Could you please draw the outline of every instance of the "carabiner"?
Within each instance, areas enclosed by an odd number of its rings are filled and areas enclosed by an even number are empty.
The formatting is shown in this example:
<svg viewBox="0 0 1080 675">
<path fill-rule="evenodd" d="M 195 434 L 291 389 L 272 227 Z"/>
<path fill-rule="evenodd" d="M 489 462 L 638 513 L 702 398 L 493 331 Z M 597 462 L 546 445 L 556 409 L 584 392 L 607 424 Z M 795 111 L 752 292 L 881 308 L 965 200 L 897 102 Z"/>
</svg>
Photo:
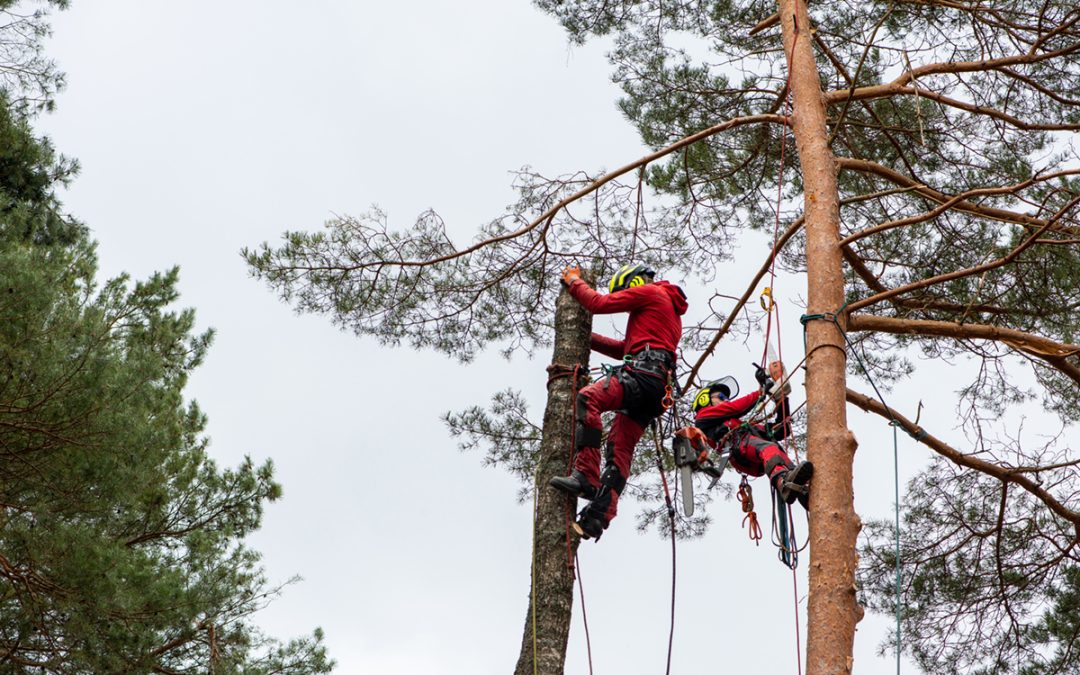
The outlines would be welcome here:
<svg viewBox="0 0 1080 675">
<path fill-rule="evenodd" d="M 661 402 L 663 410 L 667 411 L 674 405 L 674 401 L 672 388 L 670 384 L 665 386 L 665 394 Z"/>
<path fill-rule="evenodd" d="M 766 286 L 764 289 L 759 299 L 760 304 L 764 311 L 771 312 L 775 304 L 772 294 L 771 287 Z"/>
</svg>

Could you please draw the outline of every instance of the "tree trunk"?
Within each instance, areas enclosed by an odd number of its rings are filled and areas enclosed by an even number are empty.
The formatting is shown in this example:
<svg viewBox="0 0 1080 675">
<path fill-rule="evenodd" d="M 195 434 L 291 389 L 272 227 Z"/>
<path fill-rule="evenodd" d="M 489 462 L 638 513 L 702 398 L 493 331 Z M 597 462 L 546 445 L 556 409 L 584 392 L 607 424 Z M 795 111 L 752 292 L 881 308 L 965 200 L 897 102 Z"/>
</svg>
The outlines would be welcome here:
<svg viewBox="0 0 1080 675">
<path fill-rule="evenodd" d="M 575 514 L 565 495 L 550 488 L 547 483 L 553 476 L 566 475 L 573 446 L 575 393 L 573 367 L 579 364 L 578 386 L 583 386 L 587 381 L 592 317 L 563 289 L 556 302 L 554 348 L 536 479 L 537 504 L 534 527 L 532 585 L 522 645 L 514 675 L 554 675 L 563 673 L 573 603 L 574 581 L 573 562 L 578 543 L 577 537 L 568 533 L 568 517 L 573 518 Z"/>
<path fill-rule="evenodd" d="M 853 506 L 852 472 L 856 441 L 846 424 L 845 398 L 846 386 L 845 317 L 839 316 L 836 323 L 828 319 L 810 321 L 807 325 L 808 458 L 815 464 L 809 519 L 810 556 L 807 649 L 807 675 L 837 675 L 851 673 L 855 628 L 863 613 L 855 596 L 856 541 L 861 525 Z M 845 292 L 839 236 L 839 201 L 835 159 L 828 144 L 825 110 L 812 44 L 811 25 L 805 4 L 797 0 L 779 0 L 783 42 L 788 57 L 793 107 L 792 124 L 803 177 L 808 285 L 808 314 L 829 314 L 829 318 L 843 306 Z"/>
</svg>

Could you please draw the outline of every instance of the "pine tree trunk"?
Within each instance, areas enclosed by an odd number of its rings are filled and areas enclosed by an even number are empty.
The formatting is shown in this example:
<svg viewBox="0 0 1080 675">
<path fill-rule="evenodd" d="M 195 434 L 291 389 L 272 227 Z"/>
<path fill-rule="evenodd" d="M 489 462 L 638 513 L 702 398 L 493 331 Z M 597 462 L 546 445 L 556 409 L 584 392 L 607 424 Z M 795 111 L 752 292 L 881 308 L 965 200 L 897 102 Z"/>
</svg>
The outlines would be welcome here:
<svg viewBox="0 0 1080 675">
<path fill-rule="evenodd" d="M 515 675 L 554 675 L 563 673 L 573 603 L 574 573 L 571 567 L 578 544 L 577 536 L 572 535 L 567 539 L 567 515 L 575 516 L 567 497 L 549 487 L 548 482 L 552 477 L 567 474 L 573 443 L 575 392 L 572 368 L 580 364 L 579 387 L 587 382 L 592 316 L 563 289 L 556 302 L 554 352 L 548 389 L 548 399 L 544 417 L 536 486 L 537 506 L 534 534 L 530 601 L 526 619 L 523 640 Z"/>
<path fill-rule="evenodd" d="M 846 360 L 843 316 L 837 325 L 830 320 L 811 320 L 807 326 L 808 457 L 815 465 L 809 520 L 810 556 L 807 649 L 807 675 L 838 675 L 851 673 L 855 628 L 863 613 L 855 596 L 856 540 L 861 524 L 854 510 L 852 482 L 854 452 L 857 444 L 846 423 Z M 825 109 L 812 44 L 811 25 L 804 1 L 779 0 L 783 42 L 788 57 L 793 101 L 793 129 L 803 177 L 808 285 L 808 315 L 836 313 L 844 303 L 845 293 L 839 237 L 839 200 L 835 160 L 828 143 Z"/>
</svg>

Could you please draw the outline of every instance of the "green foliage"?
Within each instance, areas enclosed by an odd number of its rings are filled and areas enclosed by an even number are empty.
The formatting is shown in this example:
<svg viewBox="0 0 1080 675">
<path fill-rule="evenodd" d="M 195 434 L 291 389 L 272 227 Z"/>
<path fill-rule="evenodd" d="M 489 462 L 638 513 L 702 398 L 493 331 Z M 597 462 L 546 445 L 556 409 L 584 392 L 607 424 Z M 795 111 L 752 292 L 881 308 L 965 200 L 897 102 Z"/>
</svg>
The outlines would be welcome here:
<svg viewBox="0 0 1080 675">
<path fill-rule="evenodd" d="M 982 4 L 869 2 L 808 3 L 813 26 L 800 28 L 797 40 L 812 40 L 826 105 L 828 142 L 838 160 L 841 237 L 858 235 L 845 245 L 848 303 L 911 284 L 912 290 L 861 311 L 896 319 L 1009 328 L 1075 346 L 1080 292 L 1080 213 L 1074 136 L 1080 119 L 1080 14 L 1072 0 L 1054 0 L 1036 5 L 1015 0 L 994 0 Z M 1075 672 L 1075 622 L 1058 623 L 1057 656 L 1048 657 L 1051 634 L 1032 627 L 1049 600 L 1069 598 L 1060 579 L 1076 560 L 1074 526 L 1039 500 L 1015 487 L 1003 501 L 998 481 L 939 462 L 909 488 L 903 559 L 908 580 L 903 606 L 905 642 L 920 665 L 932 672 Z M 624 91 L 619 107 L 654 149 L 728 119 L 787 111 L 787 63 L 774 22 L 777 5 L 759 0 L 675 1 L 537 0 L 537 6 L 560 21 L 576 44 L 601 35 L 612 42 L 613 79 Z M 882 386 L 917 373 L 912 346 L 935 368 L 966 359 L 976 364 L 971 382 L 957 382 L 961 423 L 980 456 L 1021 470 L 1072 510 L 1078 482 L 1068 449 L 1020 447 L 1020 431 L 1002 429 L 999 419 L 1018 407 L 1038 400 L 1066 425 L 1080 420 L 1079 353 L 1042 359 L 1007 342 L 912 334 L 860 334 L 854 340 L 874 382 Z M 650 186 L 682 202 L 684 211 L 727 213 L 725 228 L 771 228 L 778 207 L 784 226 L 801 215 L 801 184 L 791 135 L 772 125 L 748 125 L 711 137 L 649 168 Z M 872 522 L 863 557 L 864 590 L 871 609 L 892 613 L 891 525 Z M 789 269 L 800 271 L 807 265 L 803 244 L 797 237 L 782 257 Z M 982 267 L 1008 257 L 1042 227 L 1038 242 L 996 269 Z M 1040 391 L 1028 390 L 1016 373 L 1030 366 Z M 853 358 L 848 373 L 862 377 Z"/>
<path fill-rule="evenodd" d="M 995 0 L 990 11 L 971 11 L 967 6 L 912 3 L 810 3 L 814 33 L 800 32 L 800 39 L 813 41 L 824 91 L 832 94 L 889 83 L 918 67 L 941 66 L 912 79 L 907 89 L 848 101 L 834 96 L 828 106 L 830 142 L 836 156 L 866 163 L 839 171 L 842 236 L 882 223 L 921 216 L 938 204 L 913 186 L 928 186 L 945 197 L 970 190 L 995 188 L 968 200 L 980 208 L 1012 211 L 1030 219 L 1051 217 L 1064 207 L 1060 226 L 1045 234 L 1047 243 L 1033 247 L 1015 263 L 981 275 L 964 276 L 914 292 L 883 311 L 895 317 L 993 324 L 1039 334 L 1066 343 L 1074 342 L 1076 309 L 1080 304 L 1076 238 L 1080 231 L 1074 199 L 1080 188 L 1073 176 L 1049 177 L 1076 163 L 1052 145 L 1055 129 L 1075 130 L 1080 104 L 1071 93 L 1080 90 L 1075 3 L 1060 0 L 1033 7 L 1018 0 Z M 612 2 L 597 0 L 539 0 L 536 6 L 560 20 L 575 43 L 604 35 L 615 42 L 610 54 L 614 79 L 625 92 L 619 105 L 649 146 L 659 148 L 726 119 L 785 111 L 787 64 L 774 25 L 765 24 L 777 5 L 757 0 L 706 2 Z M 649 168 L 650 186 L 683 202 L 683 213 L 724 213 L 725 228 L 772 227 L 778 193 L 783 221 L 793 221 L 801 187 L 791 133 L 785 148 L 787 170 L 781 175 L 781 129 L 758 124 L 715 135 Z M 862 261 L 863 272 L 849 269 L 849 299 L 856 300 L 886 289 L 977 266 L 1005 254 L 1035 228 L 966 208 L 879 232 L 849 245 L 849 253 Z M 1046 404 L 1064 412 L 1080 401 L 1052 387 Z M 983 358 L 979 347 L 969 343 L 939 344 L 926 347 Z M 783 256 L 791 269 L 803 269 L 805 259 L 799 242 Z M 714 235 L 706 220 L 694 229 L 705 240 Z M 977 65 L 1008 58 L 1008 66 Z"/>
<path fill-rule="evenodd" d="M 826 103 L 827 142 L 837 160 L 840 236 L 845 238 L 846 298 L 850 304 L 878 295 L 879 302 L 857 311 L 903 322 L 925 319 L 963 331 L 968 324 L 1026 332 L 1062 344 L 1062 353 L 1044 359 L 1010 342 L 918 333 L 863 335 L 856 345 L 874 380 L 884 385 L 916 373 L 911 346 L 938 366 L 967 358 L 978 366 L 970 382 L 957 382 L 962 425 L 978 452 L 1046 487 L 1047 499 L 1016 490 L 1003 496 L 996 480 L 938 462 L 911 488 L 903 559 L 910 578 L 904 619 L 912 656 L 931 672 L 1000 672 L 1037 659 L 1046 642 L 1031 626 L 1058 589 L 1058 576 L 1075 560 L 1073 528 L 1047 502 L 1072 503 L 1078 483 L 1067 449 L 1019 447 L 1019 432 L 994 425 L 1015 407 L 1039 399 L 1067 425 L 1078 420 L 1080 355 L 1074 352 L 1080 303 L 1080 172 L 1061 135 L 1080 130 L 1080 17 L 1074 0 L 919 3 L 876 1 L 809 3 L 813 26 L 801 26 L 797 39 L 811 41 Z M 523 172 L 518 203 L 480 229 L 467 246 L 457 246 L 434 214 L 424 214 L 408 232 L 391 230 L 381 212 L 330 222 L 324 232 L 287 234 L 283 245 L 244 252 L 252 271 L 300 310 L 327 313 L 340 325 L 387 342 L 434 348 L 465 361 L 492 342 L 531 353 L 550 340 L 557 270 L 568 262 L 583 262 L 601 276 L 628 257 L 705 278 L 719 267 L 742 230 L 793 226 L 801 218 L 804 195 L 794 140 L 782 117 L 789 116 L 786 56 L 778 32 L 775 3 L 762 0 L 535 0 L 534 4 L 561 22 L 575 44 L 600 36 L 609 40 L 613 79 L 622 89 L 621 110 L 649 147 L 658 149 L 726 121 L 741 123 L 644 167 L 638 184 L 607 183 L 578 203 L 547 212 L 592 180 L 581 174 L 551 180 Z M 468 436 L 468 446 L 491 444 L 487 460 L 528 476 L 535 437 L 508 393 L 488 413 L 477 408 L 445 418 L 453 433 Z M 870 524 L 863 585 L 870 609 L 892 612 L 889 524 Z M 806 269 L 805 244 L 796 236 L 781 257 L 793 272 Z M 701 347 L 708 335 L 708 319 L 686 331 L 684 346 Z M 1033 367 L 1038 394 L 1018 383 L 1017 364 Z M 659 194 L 652 210 L 637 207 L 645 186 Z M 627 487 L 656 499 L 658 484 Z M 517 455 L 506 451 L 507 441 L 524 436 Z M 644 515 L 644 525 L 663 521 L 655 511 Z"/>
<path fill-rule="evenodd" d="M 497 343 L 506 356 L 518 350 L 530 353 L 551 343 L 553 331 L 549 317 L 560 288 L 558 273 L 569 263 L 585 264 L 598 278 L 605 278 L 627 260 L 641 261 L 659 270 L 664 278 L 678 271 L 709 276 L 726 253 L 728 240 L 715 236 L 696 237 L 684 213 L 676 208 L 647 212 L 637 209 L 637 187 L 614 182 L 582 204 L 561 209 L 543 222 L 528 222 L 593 181 L 584 173 L 553 180 L 522 171 L 518 181 L 519 200 L 509 207 L 509 213 L 482 226 L 468 246 L 456 246 L 442 219 L 432 211 L 423 213 L 409 230 L 394 229 L 377 207 L 363 215 L 332 220 L 319 232 L 287 232 L 280 246 L 263 245 L 242 252 L 254 276 L 264 280 L 299 311 L 328 314 L 336 324 L 389 345 L 405 343 L 417 348 L 432 348 L 467 363 L 480 350 Z"/>
<path fill-rule="evenodd" d="M 121 276 L 96 289 L 93 248 L 85 239 L 67 247 L 8 240 L 0 248 L 0 452 L 6 458 L 0 477 L 2 575 L 7 582 L 0 591 L 0 661 L 66 672 L 145 672 L 158 667 L 173 672 L 205 671 L 213 660 L 218 672 L 259 672 L 257 663 L 277 664 L 305 652 L 304 667 L 290 672 L 325 672 L 330 668 L 318 636 L 286 647 L 268 646 L 246 619 L 275 593 L 259 568 L 259 554 L 242 547 L 242 538 L 259 526 L 263 503 L 281 496 L 269 462 L 257 467 L 249 459 L 234 469 L 219 469 L 206 452 L 205 416 L 181 395 L 189 373 L 203 359 L 212 334 L 193 334 L 194 312 L 166 309 L 176 298 L 176 269 L 135 284 Z M 254 647 L 269 648 L 271 655 L 253 654 Z"/>
<path fill-rule="evenodd" d="M 60 206 L 52 191 L 57 183 L 65 183 L 77 172 L 77 163 L 62 156 L 57 157 L 47 139 L 35 137 L 25 116 L 13 110 L 6 97 L 0 94 L 0 219 L 0 239 L 14 238 L 42 244 L 55 243 L 71 243 L 85 234 L 85 228 L 60 214 Z"/>
<path fill-rule="evenodd" d="M 220 469 L 206 451 L 205 416 L 182 396 L 190 372 L 202 362 L 213 333 L 196 333 L 193 310 L 173 311 L 178 273 L 176 268 L 133 284 L 125 275 L 98 286 L 94 246 L 83 227 L 61 213 L 53 191 L 73 171 L 73 163 L 57 157 L 46 141 L 34 137 L 25 116 L 0 96 L 0 457 L 0 666 L 5 672 L 136 673 L 322 673 L 331 670 L 321 632 L 283 644 L 260 634 L 249 618 L 280 591 L 262 573 L 259 554 L 244 547 L 243 538 L 260 526 L 263 504 L 281 496 L 269 461 L 257 466 L 249 458 L 234 468 Z"/>
<path fill-rule="evenodd" d="M 45 56 L 43 42 L 52 33 L 47 19 L 50 5 L 63 10 L 69 5 L 68 0 L 0 0 L 0 88 L 20 111 L 52 110 L 54 106 L 54 96 L 64 87 L 64 76 L 53 61 Z"/>
<path fill-rule="evenodd" d="M 1048 592 L 1048 599 L 1054 603 L 1044 614 L 1038 625 L 1031 630 L 1032 639 L 1041 644 L 1053 646 L 1053 652 L 1048 659 L 1033 660 L 1017 671 L 1021 675 L 1038 675 L 1045 672 L 1070 672 L 1080 670 L 1080 651 L 1075 648 L 1076 636 L 1080 635 L 1080 566 L 1070 565 L 1063 569 L 1057 583 Z"/>
<path fill-rule="evenodd" d="M 519 497 L 522 502 L 530 498 L 536 466 L 539 456 L 542 430 L 528 418 L 528 405 L 519 391 L 508 389 L 492 395 L 489 411 L 474 405 L 458 413 L 446 412 L 442 418 L 452 436 L 462 438 L 458 446 L 463 452 L 483 448 L 485 452 L 484 465 L 503 467 L 525 485 Z"/>
<path fill-rule="evenodd" d="M 1003 500 L 1003 484 L 978 472 L 959 469 L 940 459 L 909 483 L 904 505 L 901 541 L 902 591 L 900 611 L 904 650 L 928 673 L 1032 674 L 1038 672 L 1073 672 L 1078 656 L 1068 646 L 1080 638 L 1080 625 L 1069 611 L 1076 601 L 1076 566 L 1080 559 L 1074 526 L 1057 519 L 1040 500 L 1012 485 L 1007 500 Z M 891 521 L 873 521 L 865 524 L 860 583 L 862 599 L 870 609 L 891 614 L 895 612 L 895 528 Z M 997 451 L 997 460 L 1022 464 L 1059 465 L 1042 478 L 1049 482 L 1067 481 L 1074 470 L 1062 462 L 1068 455 L 1048 446 L 1037 454 Z M 1056 604 L 1047 611 L 1048 600 Z"/>
</svg>

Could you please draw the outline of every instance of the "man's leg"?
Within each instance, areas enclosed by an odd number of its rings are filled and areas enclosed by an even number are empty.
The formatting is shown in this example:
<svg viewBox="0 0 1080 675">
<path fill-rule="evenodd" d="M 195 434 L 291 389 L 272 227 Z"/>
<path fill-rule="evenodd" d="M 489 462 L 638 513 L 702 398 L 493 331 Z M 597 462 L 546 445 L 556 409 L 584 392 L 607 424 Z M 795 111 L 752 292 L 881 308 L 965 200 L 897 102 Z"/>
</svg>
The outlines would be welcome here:
<svg viewBox="0 0 1080 675">
<path fill-rule="evenodd" d="M 776 443 L 752 435 L 746 442 L 756 453 L 765 474 L 772 484 L 776 484 L 776 479 L 792 467 L 792 462 L 783 449 Z"/>
<path fill-rule="evenodd" d="M 581 513 L 577 524 L 583 535 L 592 538 L 597 538 L 616 515 L 618 499 L 625 486 L 629 473 L 635 447 L 644 432 L 644 428 L 628 416 L 618 413 L 609 432 L 609 438 L 607 446 L 607 462 L 600 479 L 600 487 L 595 498 Z"/>
<path fill-rule="evenodd" d="M 617 377 L 608 377 L 585 387 L 579 391 L 576 402 L 575 455 L 574 470 L 570 476 L 554 478 L 548 483 L 553 487 L 573 496 L 582 496 L 588 499 L 594 499 L 601 482 L 600 469 L 600 447 L 602 439 L 602 429 L 601 412 L 618 409 L 622 405 L 623 388 Z"/>
<path fill-rule="evenodd" d="M 803 506 L 807 508 L 808 502 L 809 488 L 807 484 L 811 480 L 813 473 L 813 464 L 807 461 L 801 462 L 797 465 L 793 465 L 786 453 L 778 444 L 757 437 L 753 437 L 750 442 L 757 450 L 771 484 L 775 486 L 786 503 L 792 504 L 797 498 Z"/>
</svg>

